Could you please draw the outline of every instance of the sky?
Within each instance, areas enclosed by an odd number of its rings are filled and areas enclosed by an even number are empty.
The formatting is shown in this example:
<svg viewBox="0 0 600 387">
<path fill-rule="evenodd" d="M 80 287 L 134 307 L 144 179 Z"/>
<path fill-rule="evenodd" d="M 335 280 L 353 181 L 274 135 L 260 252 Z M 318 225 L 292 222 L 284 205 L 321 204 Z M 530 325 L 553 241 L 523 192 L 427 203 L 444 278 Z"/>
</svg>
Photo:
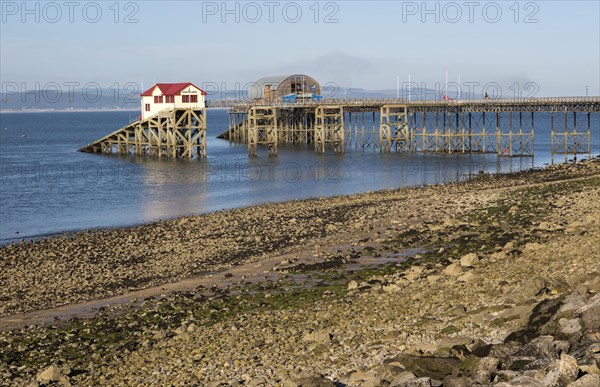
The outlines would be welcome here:
<svg viewBox="0 0 600 387">
<path fill-rule="evenodd" d="M 93 82 L 104 88 L 122 88 L 133 85 L 146 89 L 156 82 L 191 82 L 211 90 L 238 89 L 263 76 L 298 73 L 310 74 L 321 83 L 372 90 L 393 89 L 411 80 L 413 87 L 439 88 L 448 82 L 460 82 L 462 89 L 470 88 L 476 93 L 490 87 L 501 88 L 501 97 L 600 95 L 600 1 L 429 1 L 266 1 L 244 2 L 200 1 L 101 1 L 43 2 L 1 1 L 0 72 L 3 90 L 16 85 L 21 89 L 44 88 L 49 84 L 80 87 Z"/>
</svg>

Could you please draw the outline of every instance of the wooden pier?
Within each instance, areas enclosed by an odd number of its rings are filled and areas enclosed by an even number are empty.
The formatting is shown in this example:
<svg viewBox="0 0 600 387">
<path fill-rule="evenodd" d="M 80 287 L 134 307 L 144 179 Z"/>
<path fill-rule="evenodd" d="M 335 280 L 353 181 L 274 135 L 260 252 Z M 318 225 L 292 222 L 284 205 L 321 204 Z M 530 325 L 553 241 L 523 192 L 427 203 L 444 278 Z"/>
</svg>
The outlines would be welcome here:
<svg viewBox="0 0 600 387">
<path fill-rule="evenodd" d="M 341 99 L 299 100 L 293 103 L 260 100 L 210 101 L 207 107 L 229 108 L 229 129 L 218 137 L 234 142 L 247 144 L 249 156 L 256 156 L 260 148 L 266 148 L 268 156 L 276 156 L 279 144 L 313 144 L 316 153 L 333 152 L 342 153 L 347 149 L 377 149 L 382 152 L 490 153 L 510 157 L 534 156 L 536 114 L 549 114 L 549 130 L 552 155 L 566 155 L 591 154 L 592 114 L 600 114 L 600 97 L 567 97 L 563 98 L 489 99 L 452 101 L 440 100 L 410 101 L 402 99 Z M 82 152 L 129 154 L 155 157 L 184 158 L 206 158 L 206 109 L 176 109 L 164 110 L 146 119 L 133 122 L 114 132 L 81 148 Z"/>
<path fill-rule="evenodd" d="M 135 121 L 108 135 L 83 147 L 79 151 L 84 152 L 127 155 L 132 154 L 143 156 L 177 158 L 199 158 L 206 157 L 206 119 L 205 109 L 168 109 L 144 120 Z"/>
<path fill-rule="evenodd" d="M 269 155 L 277 155 L 277 144 L 313 143 L 318 154 L 330 149 L 334 152 L 343 152 L 346 147 L 378 149 L 382 152 L 406 152 L 411 151 L 449 153 L 492 153 L 501 156 L 534 156 L 535 117 L 541 113 L 550 114 L 550 126 L 552 154 L 574 155 L 591 152 L 591 114 L 600 112 L 600 97 L 564 97 L 560 98 L 548 98 L 410 101 L 402 99 L 334 99 L 298 101 L 292 104 L 274 101 L 210 101 L 208 107 L 229 108 L 229 130 L 218 137 L 234 142 L 247 143 L 249 155 L 256 156 L 259 143 L 267 145 Z M 268 119 L 264 114 L 260 119 L 253 118 L 257 111 L 269 111 Z"/>
</svg>

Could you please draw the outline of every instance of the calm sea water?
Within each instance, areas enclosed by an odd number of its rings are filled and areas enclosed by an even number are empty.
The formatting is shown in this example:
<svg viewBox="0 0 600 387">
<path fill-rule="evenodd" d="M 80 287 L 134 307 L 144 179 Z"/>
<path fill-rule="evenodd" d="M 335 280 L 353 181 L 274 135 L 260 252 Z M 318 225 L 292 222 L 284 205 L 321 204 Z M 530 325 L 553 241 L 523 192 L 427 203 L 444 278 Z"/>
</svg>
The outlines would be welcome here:
<svg viewBox="0 0 600 387">
<path fill-rule="evenodd" d="M 67 231 L 128 225 L 185 215 L 298 198 L 321 197 L 383 189 L 454 181 L 467 178 L 481 170 L 488 172 L 514 171 L 550 163 L 549 117 L 536 114 L 536 158 L 499 158 L 494 155 L 448 155 L 415 153 L 409 154 L 398 153 L 380 154 L 378 150 L 347 148 L 344 154 L 316 155 L 311 146 L 281 147 L 277 158 L 268 158 L 264 150 L 259 151 L 259 158 L 248 158 L 246 146 L 232 144 L 214 137 L 228 128 L 227 111 L 210 109 L 207 114 L 208 124 L 208 158 L 204 160 L 164 160 L 79 153 L 76 149 L 122 126 L 138 112 L 87 112 L 1 113 L 0 119 L 0 243 Z M 600 117 L 595 114 L 592 123 L 592 154 L 600 153 Z"/>
</svg>

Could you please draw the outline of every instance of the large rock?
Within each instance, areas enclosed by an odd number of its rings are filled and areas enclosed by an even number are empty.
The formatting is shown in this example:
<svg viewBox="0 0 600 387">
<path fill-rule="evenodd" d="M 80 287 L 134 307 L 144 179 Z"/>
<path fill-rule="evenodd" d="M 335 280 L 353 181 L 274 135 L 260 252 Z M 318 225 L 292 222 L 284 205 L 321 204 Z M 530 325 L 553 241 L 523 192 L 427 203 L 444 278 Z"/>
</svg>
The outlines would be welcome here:
<svg viewBox="0 0 600 387">
<path fill-rule="evenodd" d="M 412 266 L 408 273 L 406 274 L 405 278 L 410 281 L 413 281 L 419 278 L 420 278 L 421 275 L 423 271 L 423 268 L 418 266 Z"/>
<path fill-rule="evenodd" d="M 497 384 L 496 387 L 523 387 L 525 386 L 530 387 L 546 387 L 544 383 L 537 379 L 527 376 L 519 376 L 507 382 L 502 382 Z"/>
<path fill-rule="evenodd" d="M 588 374 L 583 376 L 575 381 L 567 385 L 567 387 L 596 387 L 600 386 L 600 376 L 598 375 L 597 375 Z"/>
<path fill-rule="evenodd" d="M 596 363 L 597 362 L 593 362 L 593 364 L 584 365 L 580 365 L 580 369 L 582 373 L 596 375 L 600 376 L 600 369 Z"/>
<path fill-rule="evenodd" d="M 458 281 L 463 282 L 471 282 L 475 277 L 475 276 L 472 272 L 468 272 L 461 275 L 457 278 Z"/>
<path fill-rule="evenodd" d="M 299 376 L 296 378 L 291 380 L 284 383 L 284 387 L 334 387 L 335 383 L 321 375 L 315 374 L 304 374 Z"/>
<path fill-rule="evenodd" d="M 498 368 L 500 362 L 498 358 L 490 357 L 483 357 L 478 363 L 473 372 L 473 376 L 476 382 L 482 384 L 489 384 Z"/>
<path fill-rule="evenodd" d="M 475 253 L 470 253 L 461 257 L 460 261 L 460 265 L 464 267 L 472 267 L 479 263 L 479 258 L 477 254 Z"/>
<path fill-rule="evenodd" d="M 400 355 L 394 358 L 408 370 L 415 374 L 418 378 L 427 377 L 432 379 L 443 380 L 447 375 L 451 375 L 453 370 L 461 362 L 455 358 L 424 357 L 407 355 Z"/>
<path fill-rule="evenodd" d="M 496 374 L 495 379 L 494 377 L 494 382 L 499 383 L 508 383 L 518 377 L 523 376 L 522 374 L 517 371 L 507 370 L 499 370 Z"/>
<path fill-rule="evenodd" d="M 506 337 L 505 342 L 516 341 L 522 343 L 526 343 L 539 336 L 541 332 L 553 334 L 552 328 L 549 333 L 545 331 L 546 326 L 559 309 L 561 305 L 560 299 L 546 299 L 536 304 L 530 316 L 526 327 L 525 328 L 510 334 Z"/>
<path fill-rule="evenodd" d="M 507 258 L 508 256 L 508 254 L 504 251 L 500 251 L 493 253 L 490 255 L 490 259 L 493 260 L 503 260 Z"/>
<path fill-rule="evenodd" d="M 404 371 L 391 380 L 390 383 L 393 386 L 401 386 L 408 382 L 417 378 L 415 374 L 409 371 Z"/>
<path fill-rule="evenodd" d="M 549 387 L 554 387 L 565 386 L 576 380 L 579 372 L 579 367 L 576 359 L 572 356 L 566 354 L 562 354 L 559 360 L 552 362 L 548 368 L 546 375 L 544 379 L 544 384 Z"/>
<path fill-rule="evenodd" d="M 338 230 L 336 229 L 338 229 L 336 225 L 332 224 L 328 224 L 326 227 L 326 231 L 329 232 L 333 232 Z"/>
<path fill-rule="evenodd" d="M 598 293 L 590 299 L 587 304 L 581 307 L 576 311 L 582 314 L 581 318 L 584 325 L 587 329 L 592 330 L 600 330 L 600 293 Z"/>
<path fill-rule="evenodd" d="M 411 374 L 413 373 L 408 372 L 403 368 L 396 365 L 388 364 L 384 364 L 373 369 L 376 373 L 376 377 L 383 380 L 390 381 L 394 380 L 402 375 L 407 373 Z M 413 378 L 417 377 L 413 375 Z"/>
<path fill-rule="evenodd" d="M 37 375 L 36 381 L 46 384 L 52 382 L 57 382 L 63 374 L 61 368 L 55 364 L 53 364 Z"/>
<path fill-rule="evenodd" d="M 363 384 L 366 382 L 375 380 L 376 381 L 380 381 L 377 375 L 377 372 L 373 370 L 366 370 L 362 371 L 352 371 L 343 376 L 341 380 L 342 382 L 350 385 Z"/>
<path fill-rule="evenodd" d="M 532 361 L 527 363 L 527 365 L 520 368 L 533 369 L 545 369 L 554 361 L 559 359 L 560 353 L 559 354 L 560 349 L 555 346 L 553 336 L 540 336 L 527 343 L 511 357 L 515 359 L 524 358 L 529 358 L 533 359 Z M 513 369 L 519 369 L 514 367 L 513 367 Z"/>
<path fill-rule="evenodd" d="M 571 290 L 571 286 L 564 278 L 558 277 L 551 280 L 547 287 L 549 291 L 553 294 L 560 294 L 565 293 Z"/>
<path fill-rule="evenodd" d="M 458 277 L 463 274 L 463 271 L 460 265 L 456 263 L 452 263 L 445 268 L 444 271 L 445 274 L 454 277 Z"/>
<path fill-rule="evenodd" d="M 475 384 L 473 379 L 469 377 L 457 377 L 449 375 L 443 381 L 443 386 L 446 387 L 470 387 L 474 385 Z"/>
<path fill-rule="evenodd" d="M 585 284 L 588 290 L 595 293 L 600 291 L 600 273 L 597 271 L 593 271 L 587 275 L 586 278 Z"/>
<path fill-rule="evenodd" d="M 399 386 L 406 387 L 430 387 L 432 386 L 431 379 L 427 377 L 421 377 L 419 378 L 410 380 L 406 382 L 399 385 Z"/>
<path fill-rule="evenodd" d="M 561 313 L 565 313 L 571 311 L 576 310 L 586 305 L 586 296 L 579 294 L 569 294 L 565 299 L 559 311 Z"/>
<path fill-rule="evenodd" d="M 571 335 L 581 330 L 582 326 L 580 320 L 576 318 L 572 319 L 561 318 L 559 321 L 560 329 L 561 332 L 566 335 Z"/>
<path fill-rule="evenodd" d="M 521 288 L 522 293 L 527 297 L 534 297 L 539 295 L 543 293 L 547 288 L 548 284 L 546 279 L 539 276 L 535 276 L 530 280 L 525 283 Z"/>
</svg>

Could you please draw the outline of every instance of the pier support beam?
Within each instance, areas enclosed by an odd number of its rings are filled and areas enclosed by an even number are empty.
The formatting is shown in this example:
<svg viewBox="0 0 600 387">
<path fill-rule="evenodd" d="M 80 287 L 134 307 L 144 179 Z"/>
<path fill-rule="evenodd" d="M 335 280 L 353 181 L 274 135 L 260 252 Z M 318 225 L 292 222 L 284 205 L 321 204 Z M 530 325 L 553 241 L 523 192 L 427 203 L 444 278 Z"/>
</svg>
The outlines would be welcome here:
<svg viewBox="0 0 600 387">
<path fill-rule="evenodd" d="M 406 105 L 385 105 L 381 107 L 380 115 L 381 119 L 380 124 L 379 136 L 380 152 L 390 152 L 392 149 L 400 151 L 409 151 L 411 148 L 411 137 L 408 125 L 408 114 Z"/>
<path fill-rule="evenodd" d="M 555 154 L 561 154 L 567 159 L 569 155 L 572 155 L 574 160 L 577 160 L 577 154 L 587 154 L 589 158 L 591 155 L 591 112 L 572 110 L 574 111 L 566 111 L 562 112 L 564 120 L 563 128 L 563 132 L 556 132 L 554 125 L 554 112 L 551 116 L 551 148 L 552 158 L 554 159 Z M 584 114 L 588 117 L 584 120 L 578 119 L 577 113 Z M 569 125 L 569 115 L 572 115 L 572 125 Z"/>
<path fill-rule="evenodd" d="M 590 142 L 593 120 L 588 116 L 600 113 L 600 97 L 578 98 L 542 98 L 515 100 L 427 101 L 373 100 L 342 100 L 325 105 L 323 101 L 302 100 L 293 105 L 276 101 L 249 101 L 233 107 L 229 130 L 221 136 L 231 141 L 249 144 L 251 154 L 261 141 L 261 136 L 248 128 L 248 122 L 245 118 L 249 107 L 276 109 L 272 126 L 277 128 L 276 142 L 290 144 L 302 143 L 307 144 L 315 143 L 316 152 L 324 152 L 328 145 L 334 144 L 335 151 L 342 152 L 347 145 L 356 149 L 380 148 L 381 152 L 389 152 L 393 150 L 450 153 L 494 153 L 501 157 L 513 157 L 534 156 L 534 129 L 535 115 L 542 113 L 567 114 L 568 118 L 562 129 L 562 117 L 557 117 L 552 136 L 552 153 L 578 154 L 592 151 Z M 110 147 L 105 151 L 115 153 L 116 149 Z M 328 109 L 334 109 L 330 118 Z M 271 154 L 277 150 L 271 145 Z M 249 134 L 254 136 L 251 142 L 248 138 Z M 318 124 L 315 113 L 319 113 Z M 371 124 L 366 120 L 371 116 Z M 274 137 L 270 142 L 276 144 Z"/>
<path fill-rule="evenodd" d="M 206 157 L 206 109 L 171 109 L 159 113 L 145 120 L 141 120 L 130 124 L 80 149 L 83 152 L 115 153 L 124 155 L 131 154 L 156 157 L 183 158 L 197 158 Z"/>
<path fill-rule="evenodd" d="M 277 110 L 275 107 L 259 106 L 249 107 L 248 114 L 248 152 L 249 156 L 256 156 L 258 145 L 261 144 L 267 145 L 269 157 L 277 155 L 278 136 L 277 129 Z"/>
<path fill-rule="evenodd" d="M 344 138 L 345 134 L 344 127 L 344 112 L 342 106 L 329 106 L 323 105 L 315 107 L 315 124 L 314 133 L 315 153 L 324 153 L 327 146 L 329 145 L 333 147 L 334 152 L 339 153 L 344 153 Z"/>
</svg>

